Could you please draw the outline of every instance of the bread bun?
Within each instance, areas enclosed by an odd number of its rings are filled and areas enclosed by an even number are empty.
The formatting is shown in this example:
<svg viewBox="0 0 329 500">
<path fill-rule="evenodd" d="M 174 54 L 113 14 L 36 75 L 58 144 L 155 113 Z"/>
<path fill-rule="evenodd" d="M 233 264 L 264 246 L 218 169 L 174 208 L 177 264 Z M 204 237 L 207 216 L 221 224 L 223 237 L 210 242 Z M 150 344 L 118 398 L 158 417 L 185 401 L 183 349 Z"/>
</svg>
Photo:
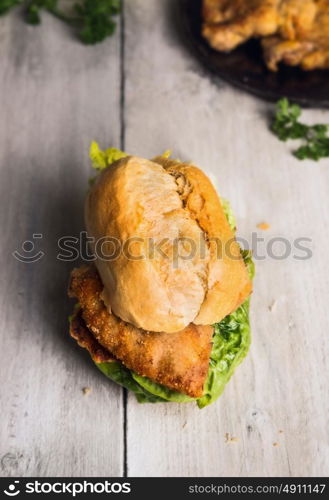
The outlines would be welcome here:
<svg viewBox="0 0 329 500">
<path fill-rule="evenodd" d="M 237 244 L 229 227 L 218 196 L 208 178 L 196 167 L 159 157 L 153 161 L 131 156 L 120 160 L 106 169 L 99 175 L 86 200 L 86 223 L 89 236 L 94 238 L 93 248 L 97 256 L 96 264 L 104 285 L 103 299 L 107 306 L 121 319 L 147 331 L 172 333 L 181 330 L 191 323 L 209 325 L 219 321 L 237 307 L 251 291 L 251 284 Z M 225 244 L 230 243 L 229 254 L 218 255 L 218 242 L 221 250 Z"/>
</svg>

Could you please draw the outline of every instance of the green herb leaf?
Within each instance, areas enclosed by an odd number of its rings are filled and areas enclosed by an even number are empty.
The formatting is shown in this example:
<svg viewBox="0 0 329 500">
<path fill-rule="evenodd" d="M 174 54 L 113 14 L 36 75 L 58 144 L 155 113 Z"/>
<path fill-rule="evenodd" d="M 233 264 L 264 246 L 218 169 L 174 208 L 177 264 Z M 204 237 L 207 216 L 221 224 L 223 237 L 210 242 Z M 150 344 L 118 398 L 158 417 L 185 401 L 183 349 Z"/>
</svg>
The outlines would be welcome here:
<svg viewBox="0 0 329 500">
<path fill-rule="evenodd" d="M 93 44 L 98 43 L 114 33 L 116 25 L 112 17 L 120 12 L 120 0 L 84 0 L 82 2 L 75 4 L 75 12 L 77 13 L 79 22 L 81 25 L 79 32 L 80 39 L 86 44 Z"/>
<path fill-rule="evenodd" d="M 25 18 L 27 23 L 34 25 L 37 25 L 41 23 L 41 19 L 40 14 L 42 10 L 46 10 L 53 13 L 57 10 L 57 6 L 58 0 L 28 0 L 24 3 L 26 3 L 26 14 Z"/>
<path fill-rule="evenodd" d="M 81 40 L 87 44 L 95 44 L 100 42 L 114 33 L 116 25 L 113 17 L 121 12 L 121 0 L 81 0 L 73 5 L 73 11 L 70 15 L 58 7 L 58 0 L 0 0 L 0 15 L 7 13 L 11 8 L 23 3 L 25 7 L 25 18 L 27 23 L 35 25 L 40 24 L 42 10 L 46 10 L 61 20 L 74 27 L 77 31 Z"/>
<path fill-rule="evenodd" d="M 37 5 L 33 4 L 29 4 L 26 11 L 26 21 L 30 24 L 35 25 L 40 24 L 41 20 L 40 15 L 40 9 Z"/>
<path fill-rule="evenodd" d="M 309 159 L 317 161 L 322 158 L 329 157 L 329 139 L 328 135 L 329 129 L 329 125 L 321 124 L 311 125 L 307 125 L 299 121 L 301 114 L 301 108 L 297 105 L 291 103 L 285 98 L 278 101 L 276 108 L 276 113 L 271 128 L 277 137 L 282 141 L 286 141 L 290 139 L 294 140 L 299 139 L 303 141 L 303 144 L 293 152 L 294 156 L 300 160 Z"/>
<path fill-rule="evenodd" d="M 0 15 L 4 15 L 6 13 L 11 9 L 14 7 L 15 7 L 21 3 L 22 3 L 23 0 L 0 0 Z"/>
</svg>

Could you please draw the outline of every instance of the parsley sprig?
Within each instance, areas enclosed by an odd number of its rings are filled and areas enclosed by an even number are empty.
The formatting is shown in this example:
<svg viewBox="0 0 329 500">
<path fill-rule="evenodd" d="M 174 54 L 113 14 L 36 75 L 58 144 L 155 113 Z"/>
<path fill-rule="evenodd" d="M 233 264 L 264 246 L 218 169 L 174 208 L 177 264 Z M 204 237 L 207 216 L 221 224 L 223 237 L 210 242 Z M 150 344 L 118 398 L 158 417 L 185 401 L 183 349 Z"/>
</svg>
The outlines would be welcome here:
<svg viewBox="0 0 329 500">
<path fill-rule="evenodd" d="M 21 3 L 22 3 L 22 0 L 0 0 L 0 15 L 2 15 L 6 13 L 12 8 L 16 6 Z"/>
<path fill-rule="evenodd" d="M 317 161 L 322 158 L 329 157 L 329 125 L 322 124 L 310 125 L 305 124 L 299 121 L 301 114 L 301 109 L 298 105 L 290 103 L 286 97 L 278 101 L 276 108 L 276 112 L 271 129 L 281 141 L 286 141 L 290 139 L 295 140 L 303 140 L 302 144 L 292 153 L 300 160 L 309 159 Z"/>
<path fill-rule="evenodd" d="M 114 33 L 116 25 L 113 17 L 119 13 L 121 9 L 121 0 L 81 0 L 73 4 L 73 8 L 70 14 L 63 10 L 59 6 L 59 0 L 0 0 L 0 15 L 3 15 L 13 8 L 21 4 L 24 6 L 25 18 L 28 23 L 35 25 L 40 24 L 41 20 L 40 14 L 44 9 L 76 29 L 79 37 L 84 44 L 95 44 L 100 42 Z"/>
</svg>

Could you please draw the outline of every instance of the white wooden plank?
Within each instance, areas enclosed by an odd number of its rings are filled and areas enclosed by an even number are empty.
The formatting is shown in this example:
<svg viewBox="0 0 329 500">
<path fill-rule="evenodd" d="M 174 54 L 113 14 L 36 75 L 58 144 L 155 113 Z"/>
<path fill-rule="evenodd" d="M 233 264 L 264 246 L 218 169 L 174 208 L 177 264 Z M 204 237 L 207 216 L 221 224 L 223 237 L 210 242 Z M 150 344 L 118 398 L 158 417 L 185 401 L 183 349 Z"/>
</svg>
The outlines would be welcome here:
<svg viewBox="0 0 329 500">
<path fill-rule="evenodd" d="M 18 14 L 0 18 L 0 136 L 2 252 L 0 256 L 2 273 L 1 313 L 2 357 L 0 368 L 1 390 L 0 475 L 43 476 L 102 476 L 121 475 L 123 471 L 123 406 L 121 389 L 108 381 L 95 369 L 88 357 L 68 337 L 68 316 L 72 307 L 65 295 L 69 272 L 75 264 L 56 261 L 56 238 L 66 235 L 77 235 L 83 228 L 83 201 L 89 176 L 88 147 L 93 137 L 103 144 L 120 144 L 120 33 L 99 46 L 86 47 L 74 38 L 68 27 L 46 15 L 41 26 L 36 28 L 24 24 Z M 47 254 L 39 263 L 23 265 L 10 255 L 25 239 L 31 239 L 32 233 L 43 233 L 43 238 L 38 246 Z M 82 387 L 91 387 L 92 391 L 87 397 L 82 394 Z"/>
<path fill-rule="evenodd" d="M 281 144 L 267 129 L 267 115 L 272 106 L 237 91 L 222 83 L 218 86 L 183 47 L 181 38 L 175 31 L 175 1 L 126 0 L 125 28 L 126 38 L 126 150 L 149 158 L 171 147 L 177 157 L 193 160 L 215 177 L 221 194 L 230 199 L 237 214 L 241 235 L 249 237 L 263 219 L 272 225 L 265 237 L 283 236 L 291 240 L 303 236 L 312 238 L 313 258 L 307 261 L 299 261 L 289 258 L 283 261 L 266 260 L 259 262 L 252 307 L 253 341 L 250 355 L 240 367 L 221 398 L 215 405 L 201 411 L 190 405 L 137 405 L 133 396 L 129 396 L 128 415 L 128 473 L 132 476 L 226 476 L 327 475 L 329 465 L 328 424 L 328 304 L 328 212 L 329 163 L 327 159 L 317 164 L 309 162 L 300 163 L 290 155 L 286 144 Z M 307 111 L 306 116 L 312 120 L 329 121 L 328 112 Z M 238 438 L 237 442 L 225 442 L 225 433 Z M 270 312 L 269 307 L 274 300 L 277 306 Z"/>
</svg>

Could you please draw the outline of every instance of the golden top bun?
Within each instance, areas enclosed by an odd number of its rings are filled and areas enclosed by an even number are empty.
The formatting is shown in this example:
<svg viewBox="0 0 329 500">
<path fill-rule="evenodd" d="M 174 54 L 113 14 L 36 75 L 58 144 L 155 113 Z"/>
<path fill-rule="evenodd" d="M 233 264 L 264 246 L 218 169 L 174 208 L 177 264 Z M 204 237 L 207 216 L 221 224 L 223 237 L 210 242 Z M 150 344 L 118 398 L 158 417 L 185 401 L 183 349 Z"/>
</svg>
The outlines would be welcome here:
<svg viewBox="0 0 329 500">
<path fill-rule="evenodd" d="M 183 329 L 189 324 L 210 325 L 220 320 L 239 306 L 251 291 L 251 284 L 237 244 L 225 216 L 218 195 L 206 175 L 196 167 L 159 157 L 151 161 L 131 156 L 120 160 L 106 169 L 99 175 L 86 200 L 86 223 L 89 236 L 95 239 L 94 249 L 97 256 L 96 264 L 104 285 L 103 299 L 110 310 L 121 319 L 147 331 L 172 333 Z"/>
</svg>

